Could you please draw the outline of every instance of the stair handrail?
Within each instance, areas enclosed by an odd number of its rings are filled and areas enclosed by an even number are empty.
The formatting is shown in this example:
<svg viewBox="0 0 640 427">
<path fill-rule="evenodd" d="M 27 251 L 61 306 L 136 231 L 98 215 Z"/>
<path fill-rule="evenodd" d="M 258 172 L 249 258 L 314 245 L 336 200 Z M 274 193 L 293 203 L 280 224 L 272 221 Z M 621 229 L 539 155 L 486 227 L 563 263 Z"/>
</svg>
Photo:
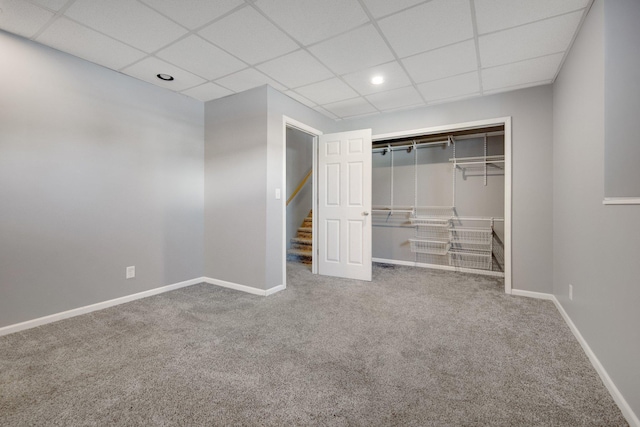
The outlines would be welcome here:
<svg viewBox="0 0 640 427">
<path fill-rule="evenodd" d="M 296 197 L 299 192 L 304 186 L 308 180 L 311 176 L 313 171 L 312 167 L 301 181 L 296 188 L 292 194 L 289 198 L 286 203 L 287 207 L 291 201 Z"/>
</svg>

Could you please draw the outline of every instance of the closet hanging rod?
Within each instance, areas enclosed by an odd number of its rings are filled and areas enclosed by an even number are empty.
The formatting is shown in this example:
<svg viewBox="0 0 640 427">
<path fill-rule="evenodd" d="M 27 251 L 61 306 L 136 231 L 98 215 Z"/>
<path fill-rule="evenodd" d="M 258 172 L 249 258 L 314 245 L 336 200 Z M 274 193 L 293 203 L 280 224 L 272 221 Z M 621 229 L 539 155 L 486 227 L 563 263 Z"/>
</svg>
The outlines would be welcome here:
<svg viewBox="0 0 640 427">
<path fill-rule="evenodd" d="M 429 146 L 440 145 L 444 145 L 449 143 L 448 139 L 443 141 L 432 142 L 420 143 L 411 143 L 402 145 L 390 146 L 377 147 L 372 149 L 372 152 L 383 152 L 402 150 L 407 150 L 411 149 L 415 147 L 416 149 L 425 147 Z"/>
<path fill-rule="evenodd" d="M 406 149 L 414 144 L 418 146 L 425 144 L 438 145 L 447 144 L 449 141 L 449 137 L 453 138 L 456 141 L 461 141 L 471 139 L 475 139 L 486 136 L 488 137 L 495 136 L 500 136 L 505 134 L 504 130 L 499 131 L 483 132 L 472 134 L 454 135 L 456 134 L 448 135 L 443 135 L 442 137 L 447 139 L 438 140 L 436 136 L 436 141 L 433 141 L 428 138 L 417 136 L 413 139 L 407 139 L 394 142 L 390 140 L 374 140 L 373 144 L 379 146 L 372 148 L 375 150 L 381 150 L 390 146 L 394 149 Z M 419 141 L 429 141 L 425 143 Z M 386 144 L 383 146 L 380 144 Z"/>
</svg>

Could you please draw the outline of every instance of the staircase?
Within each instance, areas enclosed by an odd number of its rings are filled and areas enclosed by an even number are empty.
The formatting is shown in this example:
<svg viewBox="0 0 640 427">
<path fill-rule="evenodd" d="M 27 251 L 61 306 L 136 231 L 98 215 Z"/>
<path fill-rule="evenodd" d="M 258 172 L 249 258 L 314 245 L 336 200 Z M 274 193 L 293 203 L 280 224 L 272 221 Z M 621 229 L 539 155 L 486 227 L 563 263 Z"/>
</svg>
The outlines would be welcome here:
<svg viewBox="0 0 640 427">
<path fill-rule="evenodd" d="M 307 217 L 303 221 L 301 225 L 298 229 L 296 237 L 291 239 L 291 249 L 288 250 L 288 259 L 292 261 L 298 261 L 307 264 L 312 264 L 312 211 L 310 211 Z"/>
</svg>

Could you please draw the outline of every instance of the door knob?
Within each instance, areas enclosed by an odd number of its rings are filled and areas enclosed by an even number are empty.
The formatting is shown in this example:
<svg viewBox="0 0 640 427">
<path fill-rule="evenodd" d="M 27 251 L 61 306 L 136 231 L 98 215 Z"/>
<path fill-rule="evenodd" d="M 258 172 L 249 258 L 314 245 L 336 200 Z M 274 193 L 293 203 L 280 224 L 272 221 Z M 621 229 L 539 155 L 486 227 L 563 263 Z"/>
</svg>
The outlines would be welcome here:
<svg viewBox="0 0 640 427">
<path fill-rule="evenodd" d="M 364 216 L 368 216 L 369 214 L 369 212 L 365 211 L 363 213 Z"/>
</svg>

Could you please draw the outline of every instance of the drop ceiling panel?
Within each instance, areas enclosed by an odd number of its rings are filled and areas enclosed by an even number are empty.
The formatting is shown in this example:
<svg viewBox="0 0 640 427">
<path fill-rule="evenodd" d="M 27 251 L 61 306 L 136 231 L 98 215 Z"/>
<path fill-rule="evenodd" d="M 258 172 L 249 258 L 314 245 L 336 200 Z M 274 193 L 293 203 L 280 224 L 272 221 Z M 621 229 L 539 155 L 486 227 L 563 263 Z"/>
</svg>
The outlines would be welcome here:
<svg viewBox="0 0 640 427">
<path fill-rule="evenodd" d="M 298 88 L 296 92 L 318 104 L 326 104 L 352 98 L 359 96 L 354 90 L 338 78 L 333 78 L 331 79 Z"/>
<path fill-rule="evenodd" d="M 377 111 L 373 106 L 362 97 L 341 101 L 334 103 L 323 105 L 322 107 L 338 117 L 345 118 L 373 113 Z"/>
<path fill-rule="evenodd" d="M 389 63 L 381 65 L 357 72 L 344 75 L 343 78 L 348 84 L 362 95 L 366 95 L 378 92 L 386 91 L 410 85 L 411 81 L 397 60 Z M 380 85 L 375 85 L 371 83 L 371 78 L 378 75 L 384 76 L 385 82 Z"/>
<path fill-rule="evenodd" d="M 177 65 L 189 71 L 206 79 L 214 79 L 237 71 L 241 69 L 246 68 L 246 64 L 196 35 L 192 35 L 180 41 L 157 53 L 157 56 L 172 64 Z"/>
<path fill-rule="evenodd" d="M 334 76 L 330 71 L 308 53 L 302 50 L 300 50 L 257 66 L 258 69 L 268 75 L 268 76 L 290 88 L 294 88 L 330 78 Z"/>
<path fill-rule="evenodd" d="M 41 43 L 109 68 L 117 70 L 145 57 L 145 53 L 122 43 L 118 41 L 81 25 L 64 17 L 60 17 L 47 28 L 36 40 Z"/>
<path fill-rule="evenodd" d="M 482 70 L 482 76 L 483 88 L 488 91 L 515 86 L 553 80 L 562 61 L 563 53 L 543 57 L 500 66 Z"/>
<path fill-rule="evenodd" d="M 420 83 L 433 80 L 473 71 L 477 69 L 477 57 L 475 43 L 472 39 L 464 42 L 409 57 L 402 60 L 409 74 L 416 83 Z"/>
<path fill-rule="evenodd" d="M 140 0 L 144 3 L 172 19 L 191 30 L 198 28 L 244 4 L 244 0 L 182 0 L 178 1 L 174 0 Z"/>
<path fill-rule="evenodd" d="M 477 72 L 473 72 L 465 74 L 421 84 L 417 87 L 428 102 L 463 96 L 471 95 L 479 93 L 479 81 Z"/>
<path fill-rule="evenodd" d="M 380 20 L 379 25 L 392 47 L 400 57 L 404 57 L 466 40 L 474 36 L 472 24 L 470 4 L 468 0 L 433 0 L 429 2 Z"/>
<path fill-rule="evenodd" d="M 402 10 L 420 3 L 424 2 L 424 0 L 392 0 L 394 1 L 386 0 L 363 0 L 365 5 L 370 12 L 375 18 L 379 18 Z"/>
<path fill-rule="evenodd" d="M 395 89 L 390 91 L 373 94 L 366 97 L 368 101 L 374 105 L 378 109 L 382 111 L 386 110 L 390 110 L 417 105 L 424 105 L 423 99 L 413 86 L 409 86 L 403 88 Z"/>
<path fill-rule="evenodd" d="M 479 45 L 481 62 L 483 68 L 509 63 L 565 51 L 569 46 L 581 20 L 582 11 L 569 14 L 506 30 L 479 37 Z"/>
<path fill-rule="evenodd" d="M 33 37 L 54 15 L 53 13 L 44 9 L 21 0 L 3 0 L 0 4 L 0 9 L 2 9 L 2 13 L 0 13 L 0 29 L 25 37 Z"/>
<path fill-rule="evenodd" d="M 216 83 L 235 92 L 240 92 L 267 84 L 278 90 L 285 90 L 285 87 L 262 73 L 252 68 L 248 68 L 217 80 Z"/>
<path fill-rule="evenodd" d="M 368 17 L 357 0 L 256 0 L 255 5 L 263 11 L 286 32 L 305 45 L 321 41 L 330 37 L 349 30 L 369 21 Z"/>
<path fill-rule="evenodd" d="M 166 18 L 154 10 L 135 0 L 76 0 L 64 14 L 69 17 L 87 26 L 95 29 L 139 49 L 149 53 L 158 50 L 185 34 L 187 30 Z"/>
<path fill-rule="evenodd" d="M 538 0 L 534 1 L 528 0 L 475 0 L 475 7 L 478 30 L 479 34 L 483 34 L 521 25 L 548 18 L 576 10 L 585 8 L 588 4 L 590 0 Z"/>
<path fill-rule="evenodd" d="M 173 65 L 154 57 L 149 57 L 131 66 L 124 69 L 123 73 L 165 88 L 176 91 L 180 91 L 205 83 L 205 80 L 193 74 L 183 70 Z M 162 81 L 155 76 L 160 73 L 168 74 L 174 77 L 174 81 Z"/>
<path fill-rule="evenodd" d="M 198 32 L 201 36 L 250 64 L 259 63 L 293 51 L 299 48 L 298 44 L 281 31 L 254 9 L 250 7 L 246 7 L 214 23 Z"/>
<path fill-rule="evenodd" d="M 211 82 L 208 82 L 201 85 L 187 90 L 182 92 L 184 94 L 191 97 L 195 98 L 204 102 L 215 99 L 223 97 L 234 93 L 227 89 L 221 87 Z"/>
<path fill-rule="evenodd" d="M 347 33 L 315 45 L 309 48 L 310 52 L 323 62 L 327 67 L 339 75 L 366 68 L 391 61 L 395 58 L 392 53 L 376 29 L 371 24 L 354 30 Z"/>
<path fill-rule="evenodd" d="M 66 4 L 68 0 L 32 0 L 32 2 L 45 7 L 53 11 L 58 11 Z"/>
</svg>

